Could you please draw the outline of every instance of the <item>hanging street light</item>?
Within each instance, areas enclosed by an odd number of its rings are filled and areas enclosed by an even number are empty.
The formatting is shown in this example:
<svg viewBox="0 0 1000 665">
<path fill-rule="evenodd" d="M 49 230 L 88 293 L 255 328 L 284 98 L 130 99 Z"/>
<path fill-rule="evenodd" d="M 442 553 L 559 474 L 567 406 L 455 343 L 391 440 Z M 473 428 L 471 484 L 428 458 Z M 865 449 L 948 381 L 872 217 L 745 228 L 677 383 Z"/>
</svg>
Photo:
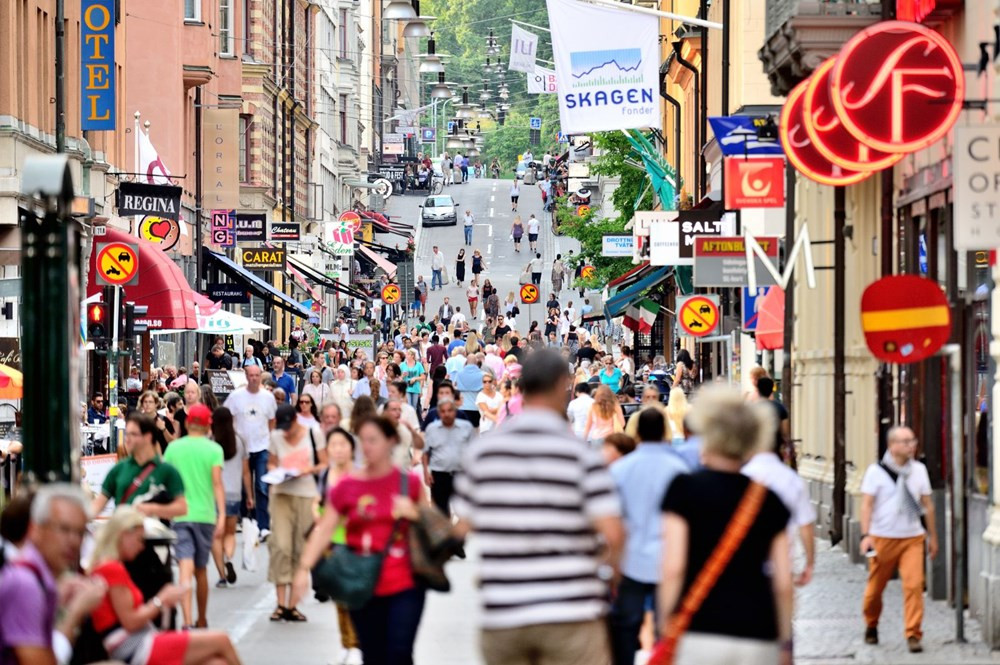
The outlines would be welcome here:
<svg viewBox="0 0 1000 665">
<path fill-rule="evenodd" d="M 409 38 L 430 37 L 432 32 L 427 23 L 432 21 L 436 18 L 432 16 L 421 16 L 420 11 L 419 0 L 412 0 L 412 5 L 413 11 L 417 14 L 416 18 L 409 21 L 404 28 L 403 32 L 403 36 Z"/>
<path fill-rule="evenodd" d="M 438 80 L 434 85 L 430 92 L 430 97 L 433 99 L 450 99 L 453 95 L 453 91 L 445 81 L 445 72 L 443 71 L 438 72 Z"/>
<path fill-rule="evenodd" d="M 382 17 L 387 20 L 410 20 L 417 19 L 418 15 L 412 4 L 409 0 L 390 0 L 383 10 Z"/>
<path fill-rule="evenodd" d="M 419 67 L 419 73 L 441 73 L 445 71 L 443 62 L 440 55 L 436 54 L 436 47 L 434 38 L 431 36 L 427 43 L 427 53 L 423 55 L 418 56 L 422 61 Z"/>
</svg>

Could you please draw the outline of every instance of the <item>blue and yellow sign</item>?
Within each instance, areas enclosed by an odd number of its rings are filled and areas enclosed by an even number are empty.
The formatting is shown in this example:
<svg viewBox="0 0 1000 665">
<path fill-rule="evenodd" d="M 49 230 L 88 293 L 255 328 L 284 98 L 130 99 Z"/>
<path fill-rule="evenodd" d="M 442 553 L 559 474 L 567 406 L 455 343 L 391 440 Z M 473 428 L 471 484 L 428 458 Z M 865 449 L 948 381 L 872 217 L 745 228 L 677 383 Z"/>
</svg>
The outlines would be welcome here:
<svg viewBox="0 0 1000 665">
<path fill-rule="evenodd" d="M 115 0 L 82 0 L 81 51 L 81 126 L 83 130 L 107 131 L 116 129 L 115 39 Z"/>
</svg>

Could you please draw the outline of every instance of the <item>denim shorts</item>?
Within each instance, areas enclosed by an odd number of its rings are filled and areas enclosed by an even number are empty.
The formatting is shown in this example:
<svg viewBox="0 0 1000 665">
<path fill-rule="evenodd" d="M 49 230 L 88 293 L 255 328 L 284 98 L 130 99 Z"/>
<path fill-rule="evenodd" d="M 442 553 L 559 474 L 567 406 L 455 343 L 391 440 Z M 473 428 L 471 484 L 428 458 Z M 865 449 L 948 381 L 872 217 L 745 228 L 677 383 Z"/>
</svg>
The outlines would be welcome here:
<svg viewBox="0 0 1000 665">
<path fill-rule="evenodd" d="M 214 536 L 215 524 L 188 522 L 175 522 L 172 527 L 178 536 L 175 545 L 175 557 L 179 560 L 189 559 L 194 561 L 195 568 L 206 568 L 210 553 Z"/>
<path fill-rule="evenodd" d="M 225 501 L 225 513 L 227 517 L 239 517 L 241 513 L 241 502 L 240 498 L 232 501 L 228 500 Z"/>
</svg>

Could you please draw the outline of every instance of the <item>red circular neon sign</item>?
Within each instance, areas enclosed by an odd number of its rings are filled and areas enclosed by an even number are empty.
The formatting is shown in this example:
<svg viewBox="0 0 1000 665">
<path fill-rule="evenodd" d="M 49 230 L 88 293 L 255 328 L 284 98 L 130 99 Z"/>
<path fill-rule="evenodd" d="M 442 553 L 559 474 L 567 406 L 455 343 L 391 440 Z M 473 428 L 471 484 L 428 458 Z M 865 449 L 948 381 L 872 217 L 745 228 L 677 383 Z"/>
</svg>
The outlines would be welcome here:
<svg viewBox="0 0 1000 665">
<path fill-rule="evenodd" d="M 779 126 L 779 134 L 786 156 L 799 172 L 818 183 L 829 185 L 849 185 L 859 182 L 869 176 L 871 172 L 859 172 L 845 169 L 832 163 L 817 151 L 806 132 L 803 111 L 803 100 L 809 81 L 808 79 L 798 84 L 790 93 L 782 109 Z"/>
<path fill-rule="evenodd" d="M 902 21 L 879 22 L 855 35 L 842 49 L 830 74 L 829 93 L 837 114 L 846 130 L 859 141 L 874 149 L 894 153 L 912 152 L 924 148 L 940 138 L 950 130 L 960 113 L 964 96 L 964 74 L 961 62 L 951 44 L 938 33 L 919 24 Z"/>
<path fill-rule="evenodd" d="M 836 113 L 829 95 L 829 76 L 837 57 L 831 57 L 817 68 L 811 76 L 803 100 L 804 127 L 814 148 L 825 158 L 840 168 L 857 171 L 876 171 L 889 167 L 903 158 L 903 153 L 885 153 L 871 148 L 846 131 Z"/>
</svg>

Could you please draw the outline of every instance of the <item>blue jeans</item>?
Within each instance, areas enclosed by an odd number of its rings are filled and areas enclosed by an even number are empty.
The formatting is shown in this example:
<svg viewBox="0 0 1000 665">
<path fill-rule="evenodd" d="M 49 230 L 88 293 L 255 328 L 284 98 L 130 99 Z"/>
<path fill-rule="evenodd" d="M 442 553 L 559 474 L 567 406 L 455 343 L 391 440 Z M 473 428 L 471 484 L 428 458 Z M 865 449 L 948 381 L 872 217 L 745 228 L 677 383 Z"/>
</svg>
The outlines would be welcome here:
<svg viewBox="0 0 1000 665">
<path fill-rule="evenodd" d="M 365 665 L 413 665 L 413 647 L 424 606 L 426 591 L 422 588 L 415 588 L 388 596 L 376 596 L 361 608 L 350 612 L 363 656 Z"/>
<path fill-rule="evenodd" d="M 421 409 L 420 403 L 421 393 L 417 392 L 407 392 L 406 395 L 408 403 L 417 411 L 419 417 Z"/>
<path fill-rule="evenodd" d="M 639 635 L 649 601 L 652 601 L 655 615 L 655 609 L 657 585 L 639 582 L 623 576 L 612 605 L 609 616 L 610 633 L 613 659 L 613 665 L 633 665 L 636 652 L 640 649 Z"/>
<path fill-rule="evenodd" d="M 473 236 L 473 226 L 465 226 L 464 229 L 465 238 L 465 242 L 467 245 L 471 245 Z"/>
<path fill-rule="evenodd" d="M 431 289 L 439 288 L 443 288 L 442 271 L 432 269 L 432 278 Z"/>
<path fill-rule="evenodd" d="M 262 530 L 269 529 L 270 525 L 268 508 L 269 486 L 260 479 L 267 473 L 268 450 L 249 453 L 249 465 L 253 480 L 253 485 L 255 492 L 255 511 L 258 527 Z"/>
</svg>

